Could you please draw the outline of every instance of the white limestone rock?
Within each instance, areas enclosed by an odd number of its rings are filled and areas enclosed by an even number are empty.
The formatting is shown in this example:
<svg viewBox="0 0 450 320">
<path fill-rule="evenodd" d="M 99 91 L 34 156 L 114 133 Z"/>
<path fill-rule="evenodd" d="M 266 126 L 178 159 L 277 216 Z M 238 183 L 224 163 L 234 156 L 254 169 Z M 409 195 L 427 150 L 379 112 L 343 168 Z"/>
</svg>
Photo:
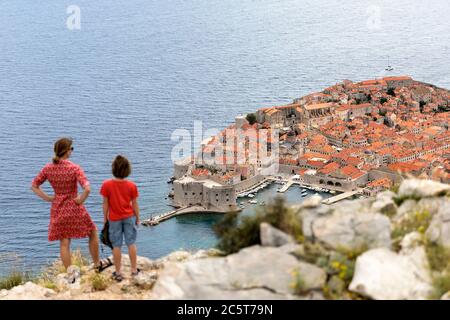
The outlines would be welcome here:
<svg viewBox="0 0 450 320">
<path fill-rule="evenodd" d="M 348 289 L 370 298 L 381 300 L 404 300 L 427 299 L 432 291 L 431 280 L 428 264 L 425 251 L 423 247 L 417 247 L 413 249 L 410 248 L 405 252 L 396 253 L 386 248 L 380 248 L 369 250 L 358 257 L 356 261 L 354 277 Z"/>
<path fill-rule="evenodd" d="M 167 262 L 181 262 L 186 260 L 190 260 L 192 258 L 192 254 L 190 252 L 182 250 L 178 251 L 175 251 L 164 257 L 158 260 L 164 263 Z"/>
<path fill-rule="evenodd" d="M 132 281 L 134 285 L 138 286 L 139 288 L 148 290 L 152 288 L 158 277 L 158 274 L 154 271 L 148 271 L 146 272 L 140 272 L 137 276 L 133 277 Z"/>
<path fill-rule="evenodd" d="M 277 247 L 282 246 L 286 244 L 295 242 L 292 236 L 289 235 L 267 223 L 264 222 L 260 224 L 260 235 L 261 245 L 264 246 Z"/>
<path fill-rule="evenodd" d="M 414 232 L 408 233 L 408 234 L 404 236 L 400 243 L 401 248 L 403 253 L 408 251 L 413 250 L 423 244 L 423 239 L 422 235 L 418 232 Z"/>
<path fill-rule="evenodd" d="M 440 300 L 450 300 L 450 291 L 448 292 L 441 297 Z"/>
<path fill-rule="evenodd" d="M 309 197 L 308 197 L 302 202 L 301 207 L 306 208 L 313 208 L 318 207 L 321 203 L 323 199 L 322 196 L 318 195 L 319 194 L 315 194 Z"/>
<path fill-rule="evenodd" d="M 397 210 L 397 206 L 393 200 L 395 193 L 394 193 L 390 191 L 386 191 L 379 193 L 376 197 L 376 199 L 372 205 L 371 209 L 375 212 L 379 212 L 386 215 L 391 216 L 395 214 Z"/>
<path fill-rule="evenodd" d="M 427 238 L 433 242 L 443 246 L 450 249 L 450 206 L 441 206 L 437 214 L 433 216 L 432 220 L 426 232 Z"/>
<path fill-rule="evenodd" d="M 390 248 L 391 242 L 391 233 L 390 220 L 384 215 L 377 213 L 360 213 L 356 211 L 350 211 L 346 212 L 342 210 L 340 211 L 335 211 L 332 215 L 319 218 L 315 220 L 312 226 L 313 234 L 314 238 L 329 247 L 335 250 L 357 250 L 369 248 L 386 247 Z"/>
<path fill-rule="evenodd" d="M 223 258 L 209 258 L 187 261 L 183 263 L 169 263 L 162 271 L 153 289 L 154 296 L 158 299 L 275 299 L 294 298 L 292 284 L 294 280 L 293 272 L 297 270 L 300 274 L 304 275 L 305 283 L 307 289 L 321 288 L 325 282 L 326 276 L 325 272 L 316 266 L 298 261 L 294 256 L 278 248 L 254 246 Z"/>
<path fill-rule="evenodd" d="M 407 179 L 409 180 L 404 180 L 401 184 L 398 192 L 399 196 L 404 197 L 420 197 L 418 198 L 427 197 L 433 197 L 442 195 L 450 192 L 450 185 L 437 182 L 432 180 L 418 179 Z"/>
<path fill-rule="evenodd" d="M 48 300 L 52 298 L 56 293 L 54 290 L 48 289 L 35 284 L 31 282 L 28 282 L 23 285 L 17 286 L 9 290 L 4 290 L 0 291 L 0 300 Z"/>
<path fill-rule="evenodd" d="M 316 208 L 307 208 L 300 211 L 300 217 L 302 221 L 302 230 L 304 237 L 308 239 L 312 239 L 313 237 L 313 233 L 312 226 L 315 220 L 321 217 L 327 216 L 331 214 L 334 209 L 330 206 L 322 205 Z"/>
</svg>

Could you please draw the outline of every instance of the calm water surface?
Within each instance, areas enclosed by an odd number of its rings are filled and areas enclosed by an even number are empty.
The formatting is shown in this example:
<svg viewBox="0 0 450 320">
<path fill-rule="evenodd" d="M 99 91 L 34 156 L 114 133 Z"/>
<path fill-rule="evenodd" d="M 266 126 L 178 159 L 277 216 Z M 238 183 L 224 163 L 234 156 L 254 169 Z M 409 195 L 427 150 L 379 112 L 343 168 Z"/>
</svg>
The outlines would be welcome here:
<svg viewBox="0 0 450 320">
<path fill-rule="evenodd" d="M 53 0 L 43 1 L 3 0 L 0 14 L 0 275 L 16 264 L 36 271 L 45 263 L 58 257 L 58 243 L 47 243 L 49 204 L 39 201 L 29 190 L 31 180 L 52 155 L 52 144 L 59 136 L 71 136 L 75 140 L 73 160 L 83 166 L 93 186 L 93 192 L 86 205 L 97 224 L 101 223 L 101 199 L 98 192 L 101 182 L 109 177 L 111 160 L 118 152 L 126 155 L 133 161 L 133 178 L 140 188 L 142 213 L 143 217 L 170 209 L 165 198 L 170 188 L 165 182 L 172 175 L 171 150 L 175 143 L 169 138 L 175 128 L 193 129 L 193 120 L 202 120 L 206 128 L 223 128 L 233 121 L 235 115 L 276 104 L 288 103 L 294 98 L 326 87 L 344 79 L 359 80 L 383 76 L 388 56 L 397 74 L 409 74 L 420 80 L 450 88 L 449 66 L 450 41 L 449 2 L 445 0 L 425 1 L 353 1 L 319 0 L 310 1 L 240 0 L 181 1 L 119 0 L 75 1 Z M 212 247 L 216 241 L 211 228 L 218 215 L 191 215 L 167 221 L 155 228 L 141 228 L 138 241 L 140 254 L 155 258 L 180 248 L 189 249 Z M 74 3 L 81 8 L 81 30 L 70 31 L 66 27 L 66 8 Z M 287 194 L 292 202 L 302 201 L 294 187 Z M 86 245 L 84 241 L 75 241 L 74 247 Z"/>
</svg>

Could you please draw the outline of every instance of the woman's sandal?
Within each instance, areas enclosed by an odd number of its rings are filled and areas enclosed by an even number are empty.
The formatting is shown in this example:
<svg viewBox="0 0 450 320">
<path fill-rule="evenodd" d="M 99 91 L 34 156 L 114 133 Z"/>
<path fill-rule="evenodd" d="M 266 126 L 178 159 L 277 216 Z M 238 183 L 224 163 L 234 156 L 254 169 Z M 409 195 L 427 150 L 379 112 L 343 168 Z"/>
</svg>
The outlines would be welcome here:
<svg viewBox="0 0 450 320">
<path fill-rule="evenodd" d="M 123 280 L 123 276 L 120 274 L 115 273 L 117 272 L 113 272 L 112 275 L 112 279 L 118 282 L 121 282 Z"/>
<path fill-rule="evenodd" d="M 95 271 L 98 273 L 102 272 L 104 270 L 109 267 L 113 265 L 113 263 L 110 258 L 106 258 L 106 259 L 100 261 L 99 265 L 95 267 Z"/>
</svg>

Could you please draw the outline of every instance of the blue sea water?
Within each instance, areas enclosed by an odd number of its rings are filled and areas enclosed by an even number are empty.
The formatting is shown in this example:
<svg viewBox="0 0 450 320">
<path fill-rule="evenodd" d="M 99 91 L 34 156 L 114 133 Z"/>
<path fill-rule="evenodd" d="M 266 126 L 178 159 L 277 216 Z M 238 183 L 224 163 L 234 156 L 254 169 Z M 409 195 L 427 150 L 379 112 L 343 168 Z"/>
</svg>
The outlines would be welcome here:
<svg viewBox="0 0 450 320">
<path fill-rule="evenodd" d="M 339 1 L 335 0 L 225 0 L 132 0 L 98 1 L 76 0 L 2 0 L 0 9 L 0 275 L 16 265 L 36 271 L 44 264 L 58 257 L 58 243 L 47 243 L 49 205 L 37 199 L 29 189 L 31 180 L 52 155 L 52 144 L 59 136 L 71 136 L 75 140 L 73 161 L 82 165 L 93 186 L 93 192 L 86 205 L 97 224 L 101 223 L 101 199 L 97 191 L 102 181 L 110 177 L 110 164 L 115 154 L 122 153 L 131 159 L 134 171 L 131 177 L 140 187 L 142 216 L 169 210 L 167 196 L 170 186 L 165 182 L 172 174 L 171 151 L 176 142 L 170 140 L 173 129 L 182 128 L 192 130 L 194 120 L 201 120 L 206 128 L 223 128 L 233 121 L 235 115 L 271 105 L 287 103 L 296 97 L 319 90 L 344 79 L 360 80 L 384 76 L 388 58 L 397 74 L 408 74 L 419 80 L 450 88 L 449 65 L 450 41 L 449 2 L 445 0 L 426 1 L 410 0 Z M 212 247 L 216 241 L 211 226 L 219 216 L 190 215 L 167 221 L 154 228 L 141 228 L 138 241 L 140 254 L 154 258 L 180 248 L 190 249 Z M 69 30 L 66 26 L 68 5 L 78 5 L 81 11 L 81 30 Z M 85 241 L 74 241 L 74 247 L 86 247 Z M 291 189 L 292 199 L 298 200 L 295 189 Z"/>
</svg>

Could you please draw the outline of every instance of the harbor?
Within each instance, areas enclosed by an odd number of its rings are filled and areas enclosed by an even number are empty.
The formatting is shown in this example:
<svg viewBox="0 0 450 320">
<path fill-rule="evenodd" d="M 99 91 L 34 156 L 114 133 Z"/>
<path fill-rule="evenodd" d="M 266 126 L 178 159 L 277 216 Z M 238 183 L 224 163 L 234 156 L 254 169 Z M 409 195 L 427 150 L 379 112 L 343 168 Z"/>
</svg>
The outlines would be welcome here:
<svg viewBox="0 0 450 320">
<path fill-rule="evenodd" d="M 296 180 L 296 176 L 285 177 L 283 176 L 271 176 L 263 180 L 259 183 L 245 190 L 237 195 L 237 203 L 239 210 L 242 215 L 252 215 L 256 209 L 264 206 L 268 203 L 278 194 L 282 195 L 288 203 L 294 205 L 299 204 L 308 197 L 317 193 L 322 196 L 324 204 L 331 204 L 336 202 L 353 196 L 360 191 L 345 192 L 343 193 L 337 191 L 310 185 L 303 185 L 300 181 Z M 170 219 L 189 214 L 202 214 L 213 213 L 201 206 L 184 207 L 176 208 L 167 212 L 155 215 L 143 220 L 141 224 L 145 226 L 155 226 Z"/>
</svg>

